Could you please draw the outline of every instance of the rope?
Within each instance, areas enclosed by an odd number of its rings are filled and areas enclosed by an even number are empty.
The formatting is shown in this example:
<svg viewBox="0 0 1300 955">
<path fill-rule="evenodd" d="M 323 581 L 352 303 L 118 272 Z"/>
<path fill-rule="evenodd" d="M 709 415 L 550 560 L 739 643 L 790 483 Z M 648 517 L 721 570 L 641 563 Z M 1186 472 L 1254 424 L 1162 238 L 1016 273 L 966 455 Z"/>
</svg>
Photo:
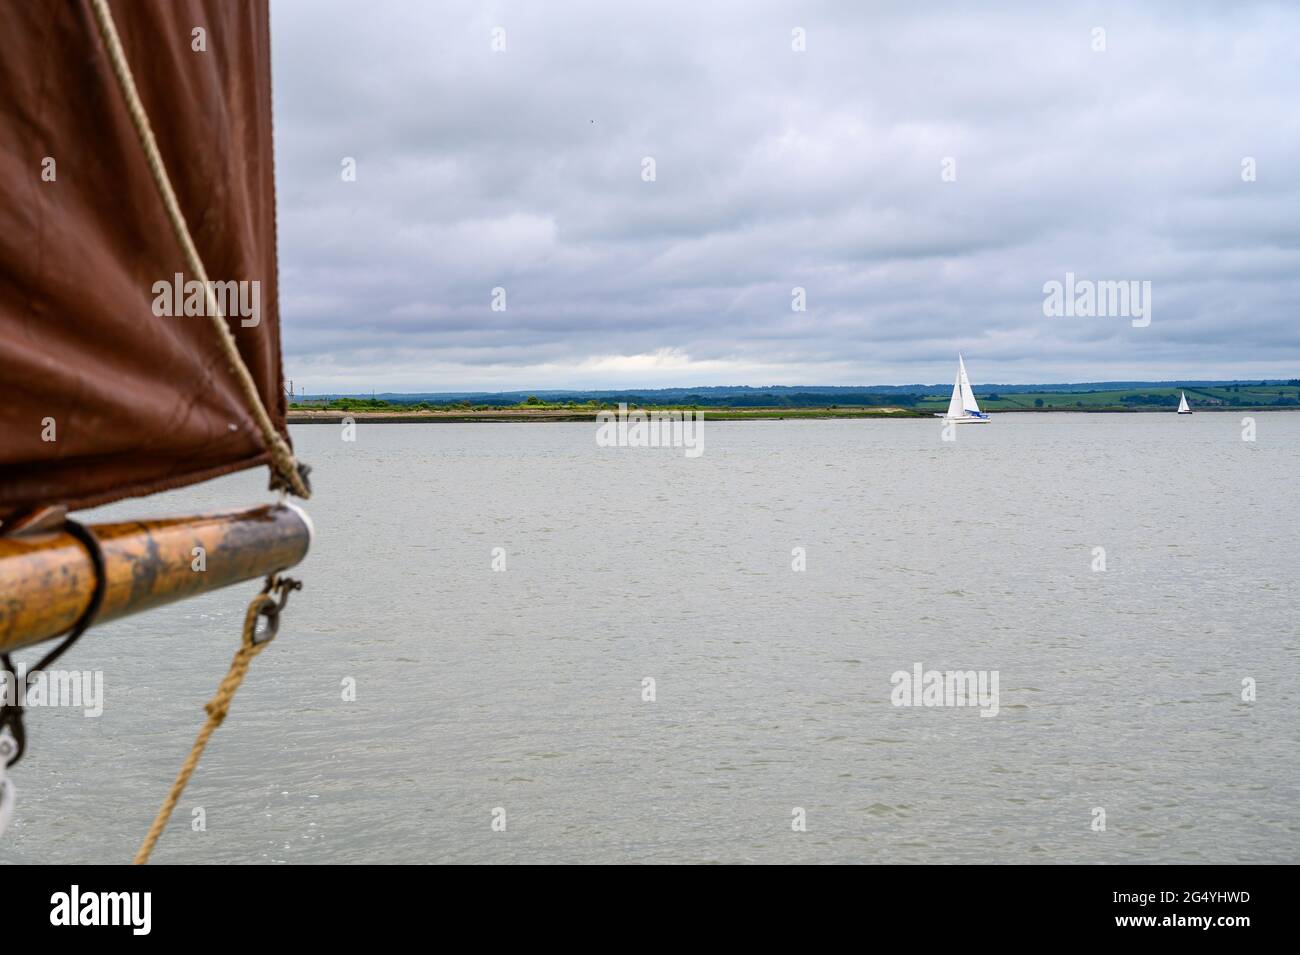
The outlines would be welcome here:
<svg viewBox="0 0 1300 955">
<path fill-rule="evenodd" d="M 253 415 L 280 481 L 298 497 L 310 498 L 310 491 L 288 444 L 274 427 L 251 375 L 240 354 L 234 337 L 223 316 L 165 168 L 164 163 L 106 0 L 90 0 L 100 37 L 108 53 L 113 70 L 176 238 L 182 249 L 188 268 L 205 289 L 207 316 L 215 331 L 225 357 L 235 375 L 246 402 Z"/>
<path fill-rule="evenodd" d="M 90 529 L 76 521 L 64 518 L 64 531 L 77 539 L 88 552 L 95 577 L 94 587 L 87 605 L 59 645 L 45 654 L 27 674 L 25 680 L 33 673 L 46 670 L 60 657 L 75 644 L 97 616 L 105 594 L 107 581 L 103 553 L 98 539 Z M 0 699 L 0 732 L 9 727 L 15 744 L 13 755 L 7 759 L 7 767 L 15 766 L 25 753 L 26 743 L 23 704 L 18 696 L 11 707 Z M 9 653 L 0 654 L 0 664 L 16 681 L 17 673 Z"/>
<path fill-rule="evenodd" d="M 208 716 L 139 849 L 133 861 L 137 865 L 146 864 L 158 840 L 165 828 L 211 736 L 226 718 L 235 693 L 243 682 L 253 658 L 273 640 L 278 629 L 279 615 L 290 591 L 301 588 L 299 581 L 271 576 L 264 590 L 249 603 L 244 623 L 240 648 L 235 654 L 228 672 L 219 685 L 215 695 L 205 706 Z M 259 616 L 265 616 L 268 620 L 266 631 L 261 640 L 255 635 Z M 278 604 L 269 594 L 278 589 L 282 595 Z"/>
</svg>

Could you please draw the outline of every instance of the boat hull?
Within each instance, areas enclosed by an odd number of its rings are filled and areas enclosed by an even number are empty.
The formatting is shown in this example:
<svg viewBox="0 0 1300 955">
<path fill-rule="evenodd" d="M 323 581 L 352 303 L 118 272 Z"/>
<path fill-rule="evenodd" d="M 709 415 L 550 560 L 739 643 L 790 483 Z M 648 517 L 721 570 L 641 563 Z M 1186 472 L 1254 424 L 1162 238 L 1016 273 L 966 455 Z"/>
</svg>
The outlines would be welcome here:
<svg viewBox="0 0 1300 955">
<path fill-rule="evenodd" d="M 943 414 L 937 414 L 934 416 L 947 422 L 958 423 L 988 423 L 990 419 L 988 416 L 979 417 L 973 416 L 950 417 Z"/>
</svg>

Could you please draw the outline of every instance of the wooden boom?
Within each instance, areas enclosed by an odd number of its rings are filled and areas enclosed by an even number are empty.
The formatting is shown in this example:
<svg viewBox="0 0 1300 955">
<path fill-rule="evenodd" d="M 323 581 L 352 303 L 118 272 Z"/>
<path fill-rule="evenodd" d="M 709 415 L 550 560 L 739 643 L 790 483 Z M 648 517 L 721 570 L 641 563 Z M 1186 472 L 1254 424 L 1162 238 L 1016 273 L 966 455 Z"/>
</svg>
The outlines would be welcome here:
<svg viewBox="0 0 1300 955">
<path fill-rule="evenodd" d="M 99 540 L 104 559 L 106 579 L 103 601 L 94 623 L 101 623 L 292 567 L 307 555 L 312 531 L 309 518 L 294 505 L 269 505 L 241 512 L 202 516 L 94 525 L 90 529 Z M 0 652 L 7 652 L 61 635 L 76 623 L 89 604 L 95 585 L 93 564 L 85 547 L 73 535 L 57 530 L 0 537 Z"/>
</svg>

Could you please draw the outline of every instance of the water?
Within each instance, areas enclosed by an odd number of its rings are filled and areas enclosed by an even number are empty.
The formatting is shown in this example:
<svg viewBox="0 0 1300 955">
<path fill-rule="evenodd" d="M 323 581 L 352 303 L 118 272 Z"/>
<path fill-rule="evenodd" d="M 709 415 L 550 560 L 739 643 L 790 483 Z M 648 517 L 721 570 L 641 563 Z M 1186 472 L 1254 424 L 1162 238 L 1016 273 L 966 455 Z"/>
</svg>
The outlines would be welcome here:
<svg viewBox="0 0 1300 955">
<path fill-rule="evenodd" d="M 294 429 L 300 455 L 315 466 L 317 540 L 277 642 L 259 657 L 154 855 L 158 862 L 801 862 L 944 863 L 1297 862 L 1300 858 L 1295 571 L 1300 554 L 1294 493 L 1300 414 L 1257 414 L 1258 442 L 1242 442 L 1240 415 L 1002 415 L 943 444 L 938 421 L 709 422 L 700 459 L 669 449 L 597 448 L 592 424 L 361 425 L 354 445 L 326 424 Z M 251 583 L 94 630 L 69 656 L 67 666 L 104 670 L 107 702 L 98 720 L 64 708 L 29 713 L 30 751 L 18 771 L 19 816 L 0 846 L 4 861 L 93 863 L 129 861 L 190 744 L 233 651 Z M 998 670 L 1001 710 L 892 707 L 890 674 L 919 662 L 927 668 Z M 94 519 L 224 509 L 266 500 L 264 472 L 93 511 Z M 1258 701 L 1241 701 L 1242 679 L 1257 680 Z M 791 571 L 793 547 L 806 548 L 807 571 Z M 791 831 L 793 808 L 806 810 L 807 832 Z M 655 678 L 656 701 L 642 702 L 642 678 Z M 493 808 L 506 809 L 506 832 L 491 830 Z M 1106 809 L 1106 832 L 1091 831 L 1095 806 Z M 1093 572 L 1094 548 L 1105 547 L 1106 571 Z M 496 547 L 505 549 L 506 571 L 491 570 Z M 341 700 L 347 678 L 356 680 L 356 702 Z"/>
</svg>

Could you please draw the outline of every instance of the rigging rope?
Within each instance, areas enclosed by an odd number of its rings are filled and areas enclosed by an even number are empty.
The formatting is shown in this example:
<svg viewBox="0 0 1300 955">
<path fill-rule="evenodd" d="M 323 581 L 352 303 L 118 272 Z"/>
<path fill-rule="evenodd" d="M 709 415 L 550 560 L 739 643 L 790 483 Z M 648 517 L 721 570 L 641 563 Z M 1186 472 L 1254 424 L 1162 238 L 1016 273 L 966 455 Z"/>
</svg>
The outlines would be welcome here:
<svg viewBox="0 0 1300 955">
<path fill-rule="evenodd" d="M 287 443 L 274 426 L 248 369 L 239 353 L 235 339 L 218 305 L 215 294 L 176 197 L 106 0 L 90 0 L 101 39 L 108 53 L 113 70 L 177 240 L 181 246 L 188 268 L 205 290 L 207 316 L 215 330 L 222 350 L 235 376 L 272 459 L 273 469 L 280 481 L 273 481 L 273 487 L 284 486 L 303 499 L 310 498 L 310 490 L 304 473 Z"/>
<path fill-rule="evenodd" d="M 272 575 L 261 592 L 250 602 L 244 622 L 241 644 L 232 661 L 229 671 L 220 684 L 214 697 L 204 706 L 208 716 L 133 861 L 137 865 L 146 864 L 176 805 L 195 769 L 209 739 L 225 718 L 235 694 L 247 674 L 251 660 L 273 640 L 278 630 L 279 616 L 291 591 L 301 588 L 301 582 Z M 256 632 L 258 619 L 261 615 L 267 617 L 267 627 L 263 637 L 258 640 Z M 278 603 L 269 595 L 277 589 L 281 595 Z"/>
<path fill-rule="evenodd" d="M 23 679 L 35 672 L 43 672 L 77 642 L 96 617 L 102 604 L 107 583 L 103 553 L 98 539 L 90 529 L 74 520 L 64 518 L 64 531 L 78 540 L 86 550 L 90 558 L 95 578 L 94 587 L 87 605 L 59 645 L 41 657 Z M 9 653 L 0 654 L 0 664 L 15 682 L 15 699 L 11 705 L 0 699 L 0 733 L 8 726 L 13 738 L 13 755 L 6 754 L 6 766 L 13 766 L 22 758 L 26 749 L 23 702 L 23 695 L 17 692 L 17 673 Z"/>
</svg>

